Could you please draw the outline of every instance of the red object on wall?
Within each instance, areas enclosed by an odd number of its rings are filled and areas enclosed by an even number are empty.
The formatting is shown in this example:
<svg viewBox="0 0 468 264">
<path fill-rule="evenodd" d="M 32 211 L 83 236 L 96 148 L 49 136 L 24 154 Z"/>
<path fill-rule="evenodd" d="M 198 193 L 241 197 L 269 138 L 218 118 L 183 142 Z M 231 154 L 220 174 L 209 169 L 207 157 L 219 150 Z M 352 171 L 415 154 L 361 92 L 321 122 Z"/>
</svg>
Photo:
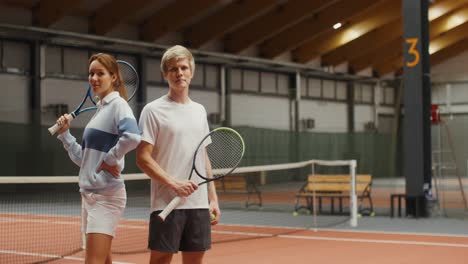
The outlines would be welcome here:
<svg viewBox="0 0 468 264">
<path fill-rule="evenodd" d="M 437 104 L 432 104 L 431 107 L 431 120 L 432 124 L 439 124 L 441 120 L 440 119 L 439 108 Z"/>
</svg>

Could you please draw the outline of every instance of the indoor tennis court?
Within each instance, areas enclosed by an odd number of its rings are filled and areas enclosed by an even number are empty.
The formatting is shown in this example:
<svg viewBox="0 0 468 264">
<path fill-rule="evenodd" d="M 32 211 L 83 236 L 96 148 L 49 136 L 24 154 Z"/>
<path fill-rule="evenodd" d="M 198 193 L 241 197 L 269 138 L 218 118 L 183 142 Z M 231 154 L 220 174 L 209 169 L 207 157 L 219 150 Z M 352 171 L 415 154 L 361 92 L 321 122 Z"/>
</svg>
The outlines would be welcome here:
<svg viewBox="0 0 468 264">
<path fill-rule="evenodd" d="M 405 263 L 412 260 L 417 262 L 436 263 L 443 261 L 451 263 L 461 263 L 465 260 L 468 243 L 468 233 L 466 229 L 466 220 L 435 217 L 424 219 L 390 218 L 386 216 L 364 217 L 358 219 L 358 227 L 350 227 L 347 217 L 320 216 L 318 229 L 312 226 L 312 217 L 308 215 L 293 216 L 289 211 L 234 208 L 232 204 L 223 210 L 222 223 L 212 229 L 213 248 L 206 254 L 210 263 L 258 263 L 266 259 L 275 263 L 283 263 L 287 262 L 298 263 L 312 256 L 315 260 L 327 263 L 338 263 L 356 259 L 363 263 Z M 81 234 L 75 230 L 80 228 L 79 211 L 73 216 L 36 216 L 24 213 L 2 214 L 1 263 L 81 263 L 85 260 L 81 247 Z M 142 210 L 141 206 L 127 207 L 128 218 L 135 218 L 140 210 L 142 219 L 122 220 L 119 225 L 117 236 L 113 244 L 113 253 L 114 263 L 148 263 L 149 255 L 146 249 L 148 226 L 146 218 L 146 210 Z M 179 253 L 172 263 L 182 263 Z M 48 243 L 35 243 L 46 238 Z M 64 211 L 60 213 L 72 214 L 72 210 Z M 69 207 L 80 207 L 79 203 L 75 200 L 76 206 Z"/>
<path fill-rule="evenodd" d="M 5 92 L 0 98 L 0 263 L 85 263 L 85 239 L 82 234 L 83 206 L 79 188 L 79 167 L 71 161 L 62 143 L 49 130 L 61 115 L 75 113 L 69 130 L 84 150 L 86 126 L 94 117 L 98 96 L 92 92 L 88 59 L 95 53 L 105 52 L 134 69 L 137 77 L 128 102 L 137 121 L 146 104 L 168 94 L 169 81 L 160 68 L 164 52 L 173 45 L 183 45 L 192 52 L 195 62 L 188 95 L 190 100 L 203 105 L 210 132 L 225 127 L 238 134 L 242 144 L 242 153 L 231 174 L 214 182 L 221 212 L 220 222 L 211 229 L 212 248 L 205 253 L 204 263 L 417 263 L 466 263 L 468 258 L 468 81 L 468 0 L 261 0 L 249 1 L 227 0 L 166 0 L 162 1 L 86 0 L 63 1 L 47 0 L 0 1 L 0 85 Z M 137 155 L 135 150 L 126 154 L 124 174 L 127 202 L 111 248 L 113 263 L 149 263 L 148 237 L 151 208 L 151 179 L 136 165 Z M 208 152 L 214 175 L 220 175 L 232 168 L 217 168 Z M 174 255 L 172 263 L 183 263 L 181 252 Z M 237 151 L 224 147 L 216 156 Z M 78 113 L 79 108 L 90 110 Z"/>
</svg>

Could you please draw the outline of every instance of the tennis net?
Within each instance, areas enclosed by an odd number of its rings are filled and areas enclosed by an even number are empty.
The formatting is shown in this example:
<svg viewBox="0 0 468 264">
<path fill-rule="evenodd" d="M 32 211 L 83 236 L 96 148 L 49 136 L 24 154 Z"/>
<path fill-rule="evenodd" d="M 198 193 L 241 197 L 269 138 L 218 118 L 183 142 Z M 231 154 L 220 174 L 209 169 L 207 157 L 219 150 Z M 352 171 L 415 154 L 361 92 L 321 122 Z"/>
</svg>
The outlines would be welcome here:
<svg viewBox="0 0 468 264">
<path fill-rule="evenodd" d="M 235 175 L 216 182 L 222 213 L 221 226 L 213 228 L 213 243 L 222 243 L 262 237 L 248 232 L 238 233 L 230 231 L 229 225 L 276 227 L 289 227 L 288 233 L 306 229 L 339 226 L 355 227 L 357 223 L 357 200 L 353 198 L 356 161 L 327 161 L 313 160 L 301 162 L 259 166 L 241 167 L 236 170 Z M 0 211 L 0 229 L 2 236 L 0 240 L 0 263 L 45 263 L 82 253 L 81 216 L 81 198 L 78 191 L 78 178 L 70 176 L 52 177 L 0 177 L 1 200 Z M 120 222 L 112 247 L 113 254 L 129 254 L 147 251 L 148 220 L 150 212 L 150 180 L 145 174 L 125 174 L 128 201 L 124 214 Z M 327 175 L 345 174 L 350 176 L 350 196 L 335 213 L 331 211 L 333 205 L 330 199 L 319 203 L 318 199 L 311 204 L 296 198 L 297 194 L 312 173 Z"/>
</svg>

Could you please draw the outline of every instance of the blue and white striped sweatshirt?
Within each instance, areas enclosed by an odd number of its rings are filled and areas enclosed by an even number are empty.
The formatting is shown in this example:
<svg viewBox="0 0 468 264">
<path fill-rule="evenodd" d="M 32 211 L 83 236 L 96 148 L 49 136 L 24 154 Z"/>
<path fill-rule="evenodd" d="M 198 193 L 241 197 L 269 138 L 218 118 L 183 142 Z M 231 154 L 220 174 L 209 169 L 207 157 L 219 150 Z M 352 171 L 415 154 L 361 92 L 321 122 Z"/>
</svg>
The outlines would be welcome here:
<svg viewBox="0 0 468 264">
<path fill-rule="evenodd" d="M 97 193 L 124 187 L 124 181 L 123 177 L 116 178 L 106 171 L 95 172 L 104 160 L 109 165 L 117 164 L 121 173 L 124 168 L 124 158 L 125 154 L 136 148 L 141 139 L 141 133 L 138 127 L 136 120 L 130 107 L 124 99 L 120 97 L 118 92 L 111 92 L 97 104 L 97 110 L 85 128 L 81 145 L 76 142 L 76 138 L 67 131 L 58 136 L 58 139 L 62 141 L 72 161 L 80 167 L 79 176 L 79 182 L 80 192 L 86 191 L 97 192 Z"/>
</svg>

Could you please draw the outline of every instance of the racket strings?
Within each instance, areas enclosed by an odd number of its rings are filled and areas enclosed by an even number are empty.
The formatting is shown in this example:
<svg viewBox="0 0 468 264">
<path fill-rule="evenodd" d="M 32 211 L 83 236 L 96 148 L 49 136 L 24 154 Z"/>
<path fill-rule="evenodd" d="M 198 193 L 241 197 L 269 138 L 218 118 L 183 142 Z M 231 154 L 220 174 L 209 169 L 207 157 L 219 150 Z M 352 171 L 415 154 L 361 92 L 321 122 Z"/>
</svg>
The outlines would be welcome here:
<svg viewBox="0 0 468 264">
<path fill-rule="evenodd" d="M 138 89 L 139 81 L 138 75 L 135 69 L 130 65 L 126 63 L 120 62 L 119 67 L 122 79 L 128 96 L 128 100 L 131 100 L 135 94 L 136 90 Z"/>
<path fill-rule="evenodd" d="M 235 168 L 238 164 L 242 158 L 244 151 L 244 145 L 242 139 L 236 134 L 229 131 L 218 131 L 211 135 L 211 143 L 207 147 L 208 156 L 210 160 L 212 168 L 218 172 L 213 176 L 218 177 L 223 176 L 230 172 L 230 169 Z"/>
</svg>

